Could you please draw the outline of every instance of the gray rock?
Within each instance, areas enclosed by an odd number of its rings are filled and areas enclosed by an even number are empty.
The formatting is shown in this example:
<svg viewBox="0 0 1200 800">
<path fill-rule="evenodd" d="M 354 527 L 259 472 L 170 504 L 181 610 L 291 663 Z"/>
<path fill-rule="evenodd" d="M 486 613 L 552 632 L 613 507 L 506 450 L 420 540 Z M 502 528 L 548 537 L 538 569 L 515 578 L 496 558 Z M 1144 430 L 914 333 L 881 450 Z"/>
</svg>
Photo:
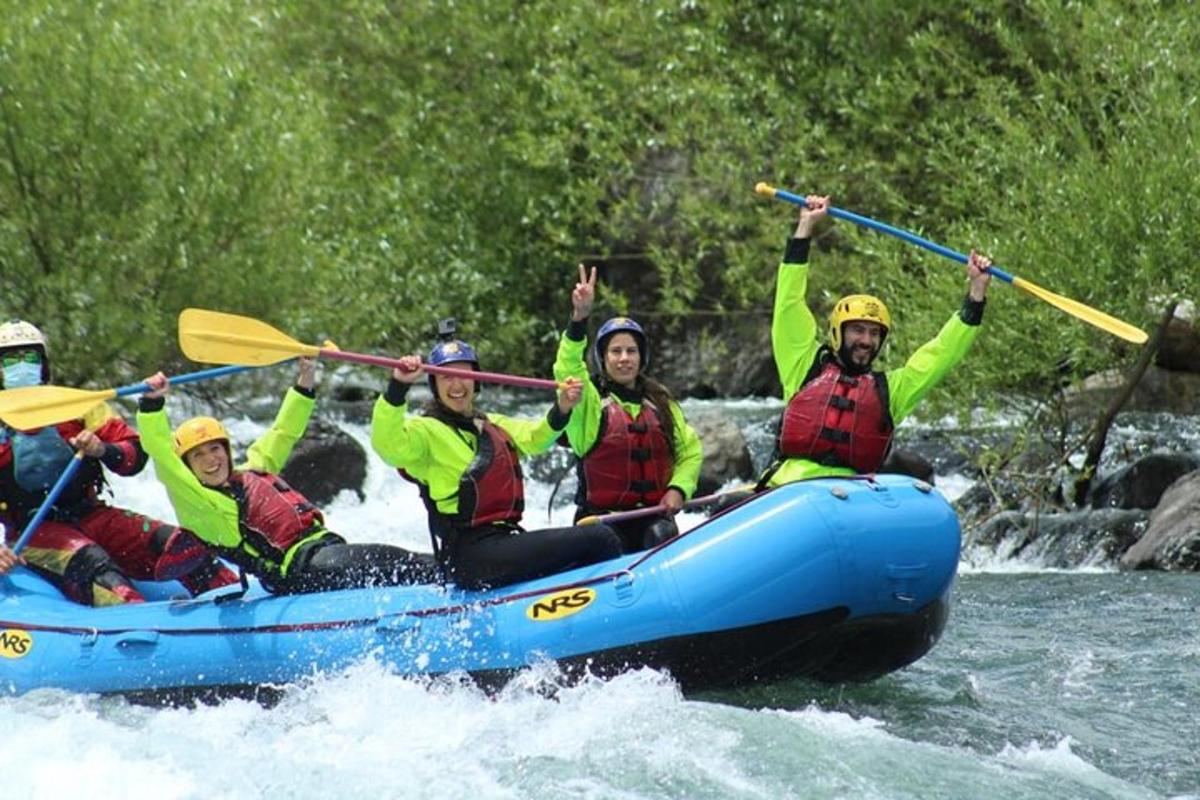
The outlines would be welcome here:
<svg viewBox="0 0 1200 800">
<path fill-rule="evenodd" d="M 1200 372 L 1200 334 L 1192 323 L 1176 317 L 1169 324 L 1155 356 L 1155 364 L 1167 370 L 1195 373 Z"/>
<path fill-rule="evenodd" d="M 1124 411 L 1146 411 L 1188 415 L 1200 414 L 1200 373 L 1172 371 L 1151 364 L 1142 377 L 1125 407 Z M 1126 377 L 1123 370 L 1110 370 L 1089 376 L 1064 391 L 1064 399 L 1073 419 L 1094 419 L 1123 387 Z"/>
<path fill-rule="evenodd" d="M 992 550 L 1004 557 L 1019 557 L 1053 568 L 1072 568 L 1088 565 L 1112 564 L 1141 535 L 1147 524 L 1148 513 L 1140 510 L 1103 509 L 1061 513 L 1038 513 L 1023 511 L 1008 511 L 997 514 L 967 532 L 965 538 L 967 546 L 977 546 Z"/>
<path fill-rule="evenodd" d="M 704 460 L 696 495 L 706 495 L 712 493 L 728 482 L 734 480 L 750 480 L 755 478 L 753 464 L 745 437 L 734 422 L 715 412 L 700 412 L 688 414 L 688 421 L 703 443 Z"/>
<path fill-rule="evenodd" d="M 655 361 L 651 372 L 666 383 L 678 397 L 711 398 L 715 397 L 778 396 L 781 392 L 771 348 L 769 318 L 753 315 L 742 318 L 723 319 L 720 324 L 688 326 L 687 330 L 671 330 L 650 324 L 655 349 Z"/>
<path fill-rule="evenodd" d="M 907 475 L 929 483 L 933 485 L 935 469 L 932 462 L 913 450 L 896 447 L 891 450 L 879 471 L 885 473 L 895 473 Z"/>
<path fill-rule="evenodd" d="M 970 458 L 980 450 L 980 444 L 966 431 L 948 431 L 932 429 L 903 429 L 897 433 L 893 446 L 893 453 L 898 453 L 897 458 L 918 459 L 917 463 L 927 463 L 934 473 L 947 474 L 956 472 L 975 473 L 977 469 Z M 927 481 L 925 477 L 913 475 Z"/>
<path fill-rule="evenodd" d="M 1121 558 L 1120 566 L 1125 569 L 1159 569 L 1171 571 L 1200 571 L 1200 472 L 1193 472 L 1184 476 L 1169 487 L 1152 513 L 1149 526 L 1145 533 Z"/>
</svg>

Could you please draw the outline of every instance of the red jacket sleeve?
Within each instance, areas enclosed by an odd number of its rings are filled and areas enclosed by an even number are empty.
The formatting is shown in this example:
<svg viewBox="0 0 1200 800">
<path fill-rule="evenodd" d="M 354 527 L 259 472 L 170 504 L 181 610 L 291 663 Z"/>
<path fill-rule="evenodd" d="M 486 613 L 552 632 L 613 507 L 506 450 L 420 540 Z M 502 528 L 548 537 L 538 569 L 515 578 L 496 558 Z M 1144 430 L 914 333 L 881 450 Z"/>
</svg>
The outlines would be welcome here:
<svg viewBox="0 0 1200 800">
<path fill-rule="evenodd" d="M 119 417 L 111 417 L 101 424 L 94 432 L 106 445 L 104 454 L 100 460 L 110 471 L 123 476 L 130 476 L 139 473 L 146 465 L 148 458 L 141 444 L 140 437 L 135 429 Z"/>
</svg>

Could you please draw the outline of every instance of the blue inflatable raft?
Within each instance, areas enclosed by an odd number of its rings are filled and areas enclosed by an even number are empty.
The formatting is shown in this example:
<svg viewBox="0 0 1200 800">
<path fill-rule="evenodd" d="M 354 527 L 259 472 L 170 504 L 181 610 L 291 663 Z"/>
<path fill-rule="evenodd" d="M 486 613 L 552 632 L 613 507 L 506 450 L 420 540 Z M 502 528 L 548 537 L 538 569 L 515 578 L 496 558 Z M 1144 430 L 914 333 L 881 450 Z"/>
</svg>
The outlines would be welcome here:
<svg viewBox="0 0 1200 800">
<path fill-rule="evenodd" d="M 441 586 L 410 586 L 273 597 L 254 584 L 244 596 L 229 598 L 227 588 L 196 599 L 170 599 L 170 587 L 158 587 L 160 599 L 142 604 L 96 609 L 69 602 L 37 575 L 21 567 L 0 580 L 0 693 L 18 694 L 41 688 L 165 697 L 247 692 L 261 686 L 281 686 L 373 656 L 401 675 L 468 672 L 484 685 L 500 685 L 518 670 L 542 659 L 555 659 L 568 671 L 605 675 L 642 665 L 668 670 L 687 691 L 802 676 L 825 682 L 865 681 L 911 664 L 931 649 L 944 629 L 960 548 L 959 520 L 943 497 L 912 477 L 880 476 L 874 480 L 824 479 L 787 485 L 759 495 L 708 520 L 659 548 L 538 580 L 478 593 Z"/>
</svg>

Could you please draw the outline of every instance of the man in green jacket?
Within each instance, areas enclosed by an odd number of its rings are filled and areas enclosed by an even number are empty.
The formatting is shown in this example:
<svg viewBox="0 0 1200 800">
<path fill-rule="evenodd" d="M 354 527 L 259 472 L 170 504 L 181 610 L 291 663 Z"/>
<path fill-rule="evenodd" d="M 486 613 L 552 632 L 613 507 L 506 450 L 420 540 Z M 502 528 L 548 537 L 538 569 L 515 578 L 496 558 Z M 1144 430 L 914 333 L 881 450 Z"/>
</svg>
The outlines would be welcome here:
<svg viewBox="0 0 1200 800">
<path fill-rule="evenodd" d="M 870 369 L 892 326 L 889 312 L 880 299 L 867 295 L 851 295 L 838 300 L 831 313 L 828 345 L 819 342 L 816 321 L 806 302 L 809 246 L 815 225 L 828 216 L 830 197 L 809 195 L 779 268 L 772 326 L 772 347 L 785 401 L 776 459 L 760 483 L 772 487 L 807 478 L 876 472 L 889 451 L 894 429 L 964 356 L 977 335 L 982 318 L 990 276 L 990 259 L 972 249 L 967 263 L 968 291 L 963 303 L 934 338 L 916 351 L 903 366 L 884 373 Z"/>
</svg>

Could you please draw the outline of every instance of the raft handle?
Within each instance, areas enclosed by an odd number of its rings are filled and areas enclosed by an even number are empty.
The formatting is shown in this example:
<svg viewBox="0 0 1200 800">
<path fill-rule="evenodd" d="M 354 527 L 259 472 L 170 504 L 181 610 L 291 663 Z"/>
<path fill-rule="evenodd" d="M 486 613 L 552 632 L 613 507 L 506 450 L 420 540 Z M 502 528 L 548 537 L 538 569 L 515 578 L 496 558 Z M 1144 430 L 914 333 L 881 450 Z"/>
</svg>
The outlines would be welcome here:
<svg viewBox="0 0 1200 800">
<path fill-rule="evenodd" d="M 159 639 L 159 632 L 152 630 L 143 630 L 139 631 L 133 631 L 120 634 L 115 641 L 115 647 L 119 650 L 127 650 L 144 646 L 148 646 L 152 647 L 157 646 Z"/>
</svg>

